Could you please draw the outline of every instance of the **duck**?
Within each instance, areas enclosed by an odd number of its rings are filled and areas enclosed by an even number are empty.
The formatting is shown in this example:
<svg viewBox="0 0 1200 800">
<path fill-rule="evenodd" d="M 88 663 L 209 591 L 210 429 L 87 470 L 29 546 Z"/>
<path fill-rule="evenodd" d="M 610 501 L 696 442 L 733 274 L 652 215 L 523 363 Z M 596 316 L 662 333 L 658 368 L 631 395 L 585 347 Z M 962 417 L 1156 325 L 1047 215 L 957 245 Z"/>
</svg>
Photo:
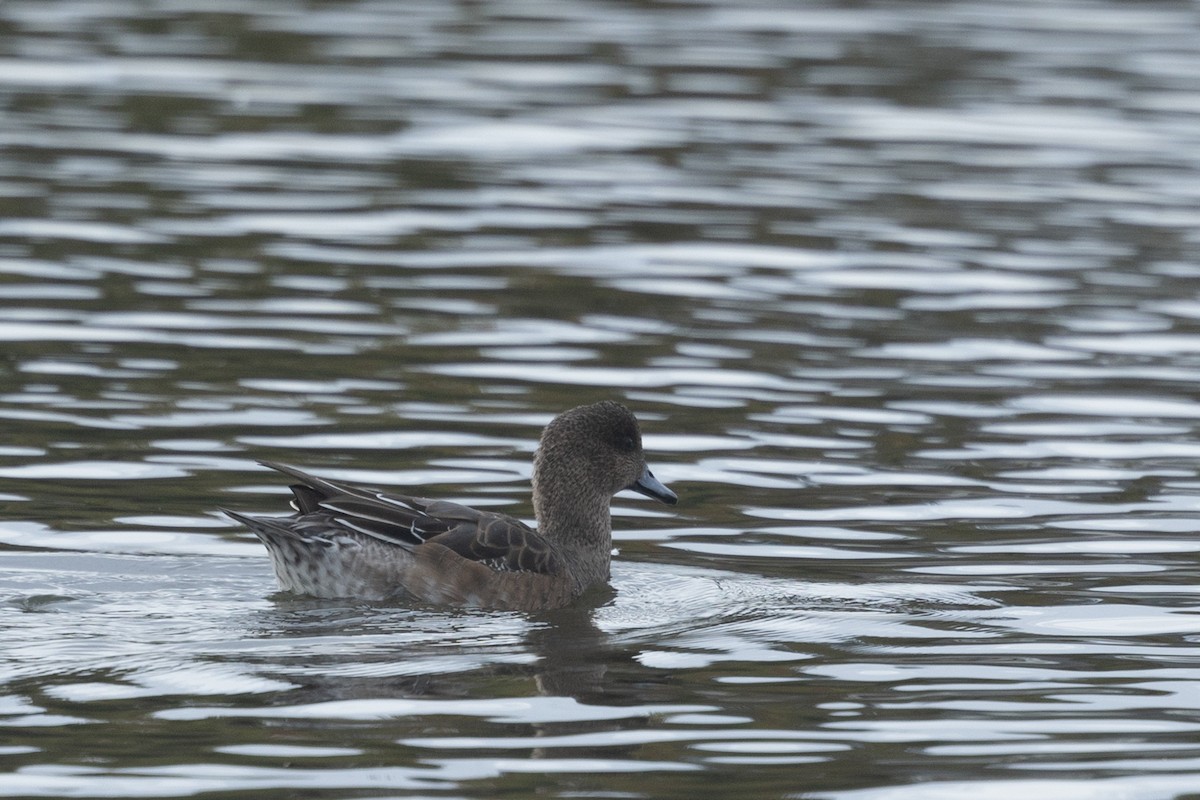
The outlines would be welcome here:
<svg viewBox="0 0 1200 800">
<path fill-rule="evenodd" d="M 322 598 L 352 598 L 370 601 L 400 601 L 506 610 L 536 611 L 567 607 L 594 586 L 609 582 L 612 550 L 611 497 L 626 488 L 669 505 L 676 505 L 678 496 L 654 476 L 646 462 L 638 420 L 623 404 L 607 400 L 570 409 L 556 416 L 543 430 L 533 460 L 532 493 L 536 530 L 514 517 L 453 502 L 393 493 L 314 476 L 292 466 L 268 461 L 257 462 L 294 480 L 291 486 L 293 515 L 285 517 L 252 515 L 221 508 L 223 513 L 248 528 L 268 549 L 280 591 Z"/>
</svg>

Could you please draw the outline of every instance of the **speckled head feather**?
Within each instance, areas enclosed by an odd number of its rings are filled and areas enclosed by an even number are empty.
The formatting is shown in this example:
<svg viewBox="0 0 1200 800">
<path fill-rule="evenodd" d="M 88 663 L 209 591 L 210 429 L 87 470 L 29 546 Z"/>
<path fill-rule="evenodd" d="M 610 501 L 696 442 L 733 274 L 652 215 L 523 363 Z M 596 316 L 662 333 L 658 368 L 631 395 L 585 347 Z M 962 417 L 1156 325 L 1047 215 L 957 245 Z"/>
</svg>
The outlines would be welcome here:
<svg viewBox="0 0 1200 800">
<path fill-rule="evenodd" d="M 572 537 L 577 531 L 564 528 L 557 522 L 602 514 L 607 519 L 609 500 L 613 494 L 632 485 L 645 467 L 639 426 L 634 416 L 622 405 L 609 400 L 565 411 L 554 419 L 543 432 L 534 461 L 533 492 L 535 511 L 544 535 Z"/>
</svg>

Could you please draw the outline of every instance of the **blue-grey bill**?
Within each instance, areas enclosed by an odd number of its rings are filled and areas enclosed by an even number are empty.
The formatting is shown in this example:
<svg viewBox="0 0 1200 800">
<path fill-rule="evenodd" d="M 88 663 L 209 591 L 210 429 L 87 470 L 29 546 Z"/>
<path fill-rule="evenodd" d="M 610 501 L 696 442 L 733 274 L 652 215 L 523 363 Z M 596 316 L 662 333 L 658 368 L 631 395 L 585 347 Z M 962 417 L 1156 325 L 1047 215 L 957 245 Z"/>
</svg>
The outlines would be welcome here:
<svg viewBox="0 0 1200 800">
<path fill-rule="evenodd" d="M 676 494 L 657 479 L 647 467 L 643 471 L 641 475 L 629 488 L 634 491 L 670 505 L 677 504 L 678 498 Z"/>
</svg>

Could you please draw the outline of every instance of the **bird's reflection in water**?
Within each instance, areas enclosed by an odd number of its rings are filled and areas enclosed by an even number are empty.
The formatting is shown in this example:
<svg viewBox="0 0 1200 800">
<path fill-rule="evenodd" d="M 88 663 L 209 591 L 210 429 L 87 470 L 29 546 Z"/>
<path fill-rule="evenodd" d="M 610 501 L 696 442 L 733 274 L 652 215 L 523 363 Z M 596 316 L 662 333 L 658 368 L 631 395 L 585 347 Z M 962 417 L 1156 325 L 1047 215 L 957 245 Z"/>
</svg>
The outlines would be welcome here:
<svg viewBox="0 0 1200 800">
<path fill-rule="evenodd" d="M 616 592 L 608 585 L 591 590 L 580 602 L 568 608 L 539 613 L 531 618 L 536 623 L 527 638 L 531 651 L 538 656 L 534 671 L 538 692 L 546 696 L 570 697 L 582 702 L 601 702 L 606 694 L 605 678 L 609 664 L 615 655 L 612 640 L 595 625 L 596 609 L 616 598 Z"/>
</svg>

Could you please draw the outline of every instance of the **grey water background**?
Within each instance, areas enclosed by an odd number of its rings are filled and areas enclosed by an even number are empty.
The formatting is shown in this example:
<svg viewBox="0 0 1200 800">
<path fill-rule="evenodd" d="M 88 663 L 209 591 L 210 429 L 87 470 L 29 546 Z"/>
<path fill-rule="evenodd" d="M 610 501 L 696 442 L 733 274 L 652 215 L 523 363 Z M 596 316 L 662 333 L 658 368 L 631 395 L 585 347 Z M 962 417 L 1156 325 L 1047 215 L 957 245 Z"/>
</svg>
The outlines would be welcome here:
<svg viewBox="0 0 1200 800">
<path fill-rule="evenodd" d="M 30 0 L 0 6 L 0 797 L 641 798 L 1179 798 L 1200 796 L 1200 401 L 1200 9 L 1192 2 L 569 2 L 78 2 Z M 562 409 L 610 396 L 639 413 L 654 470 L 682 496 L 676 509 L 618 496 L 613 590 L 567 611 L 533 615 L 320 601 L 278 595 L 262 548 L 215 510 L 282 511 L 287 490 L 254 459 L 286 460 L 338 477 L 487 505 L 529 519 L 529 462 L 540 427 Z"/>
</svg>

